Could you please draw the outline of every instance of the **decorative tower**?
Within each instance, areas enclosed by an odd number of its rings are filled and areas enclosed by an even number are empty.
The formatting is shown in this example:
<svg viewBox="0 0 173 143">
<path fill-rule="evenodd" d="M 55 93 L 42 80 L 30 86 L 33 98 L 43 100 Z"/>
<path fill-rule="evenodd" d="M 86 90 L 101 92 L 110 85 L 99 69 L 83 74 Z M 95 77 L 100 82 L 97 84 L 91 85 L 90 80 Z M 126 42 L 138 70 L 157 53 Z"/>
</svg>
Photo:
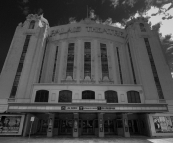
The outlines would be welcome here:
<svg viewBox="0 0 173 143">
<path fill-rule="evenodd" d="M 41 16 L 30 14 L 26 19 L 26 20 L 23 24 L 21 23 L 17 26 L 11 45 L 4 65 L 3 68 L 0 79 L 0 99 L 0 104 L 3 103 L 14 102 L 30 102 L 29 96 L 26 91 L 31 89 L 32 84 L 34 83 L 36 79 L 34 79 L 35 75 L 39 72 L 39 63 L 41 59 L 43 52 L 42 52 L 44 47 L 47 35 L 47 31 L 49 27 L 48 21 L 41 15 Z"/>
</svg>

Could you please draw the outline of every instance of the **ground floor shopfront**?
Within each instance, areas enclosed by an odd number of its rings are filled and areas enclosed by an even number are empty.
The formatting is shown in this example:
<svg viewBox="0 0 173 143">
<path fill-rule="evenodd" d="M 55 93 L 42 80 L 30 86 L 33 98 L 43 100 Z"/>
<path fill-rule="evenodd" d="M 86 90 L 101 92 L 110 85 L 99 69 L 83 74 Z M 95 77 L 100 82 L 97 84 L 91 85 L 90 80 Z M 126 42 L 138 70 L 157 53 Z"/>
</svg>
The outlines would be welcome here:
<svg viewBox="0 0 173 143">
<path fill-rule="evenodd" d="M 33 122 L 31 134 L 40 135 L 44 135 L 49 137 L 56 136 L 71 136 L 75 137 L 88 136 L 102 137 L 111 135 L 112 136 L 119 136 L 130 137 L 130 135 L 141 135 L 148 136 L 148 129 L 149 131 L 147 120 L 147 115 L 145 114 L 136 113 L 132 114 L 122 113 L 95 113 L 91 112 L 81 113 L 72 113 L 66 112 L 68 113 L 47 113 L 49 114 L 41 113 L 32 113 L 26 115 L 26 122 L 24 132 L 24 136 L 28 135 L 30 127 L 31 127 L 31 117 L 35 117 Z"/>
<path fill-rule="evenodd" d="M 164 114 L 163 112 L 167 111 L 167 106 L 162 104 L 163 105 L 148 105 L 144 104 L 136 105 L 138 104 L 126 105 L 106 105 L 90 105 L 92 104 L 84 105 L 64 105 L 42 104 L 21 104 L 11 103 L 8 108 L 8 112 L 14 114 L 17 112 L 24 116 L 23 122 L 21 122 L 19 127 L 21 135 L 28 136 L 30 132 L 32 136 L 33 135 L 44 135 L 48 137 L 69 136 L 73 137 L 92 136 L 94 137 L 117 136 L 129 137 L 134 135 L 151 136 L 160 136 L 171 135 L 173 132 L 173 114 Z M 155 126 L 156 120 L 161 122 L 159 127 Z M 162 123 L 164 117 L 166 124 Z"/>
</svg>

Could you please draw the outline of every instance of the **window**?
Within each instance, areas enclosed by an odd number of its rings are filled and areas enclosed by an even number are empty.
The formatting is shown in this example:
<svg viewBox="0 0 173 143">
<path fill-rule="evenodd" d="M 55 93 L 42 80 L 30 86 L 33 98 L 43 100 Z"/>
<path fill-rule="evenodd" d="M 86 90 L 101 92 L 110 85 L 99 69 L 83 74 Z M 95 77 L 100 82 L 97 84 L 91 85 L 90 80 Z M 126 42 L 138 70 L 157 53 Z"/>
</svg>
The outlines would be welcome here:
<svg viewBox="0 0 173 143">
<path fill-rule="evenodd" d="M 33 20 L 30 22 L 29 29 L 34 29 L 35 23 L 35 21 Z"/>
<path fill-rule="evenodd" d="M 143 23 L 141 23 L 139 24 L 141 32 L 146 32 L 146 29 Z"/>
<path fill-rule="evenodd" d="M 21 56 L 19 61 L 19 65 L 18 65 L 16 74 L 14 80 L 12 88 L 10 95 L 10 98 L 14 98 L 16 94 L 18 86 L 20 79 L 21 73 L 23 68 L 23 64 L 25 59 L 26 54 L 30 39 L 31 35 L 27 35 L 25 40 Z"/>
<path fill-rule="evenodd" d="M 116 46 L 117 51 L 118 65 L 119 69 L 120 79 L 121 84 L 123 84 L 123 80 L 121 67 L 120 56 L 119 52 L 119 48 L 117 47 Z"/>
<path fill-rule="evenodd" d="M 86 90 L 87 91 L 83 91 L 82 94 L 82 99 L 95 99 L 95 92 L 94 91 Z"/>
<path fill-rule="evenodd" d="M 108 62 L 107 53 L 107 49 L 106 44 L 104 44 L 100 43 L 101 56 L 101 60 L 102 74 L 102 79 L 106 78 L 105 77 L 109 78 Z"/>
<path fill-rule="evenodd" d="M 146 47 L 148 55 L 150 62 L 151 67 L 154 79 L 156 87 L 158 93 L 159 99 L 164 99 L 163 93 L 160 82 L 157 71 L 154 61 L 154 60 L 151 49 L 150 44 L 148 38 L 144 38 L 144 40 Z"/>
<path fill-rule="evenodd" d="M 41 81 L 43 69 L 43 66 L 45 58 L 47 46 L 48 42 L 48 38 L 47 37 L 46 41 L 43 54 L 43 57 L 40 70 L 38 82 L 39 84 Z"/>
<path fill-rule="evenodd" d="M 128 91 L 127 93 L 128 103 L 141 103 L 140 96 L 139 92 L 135 91 Z"/>
<path fill-rule="evenodd" d="M 59 94 L 59 102 L 72 102 L 72 91 L 66 90 L 62 90 L 64 91 L 60 91 Z"/>
<path fill-rule="evenodd" d="M 130 49 L 130 46 L 128 42 L 127 47 L 128 45 L 128 49 L 130 60 L 132 71 L 134 84 L 137 84 L 135 73 L 133 63 L 132 57 Z"/>
<path fill-rule="evenodd" d="M 36 92 L 35 102 L 48 102 L 49 95 L 49 91 L 45 90 L 40 90 Z"/>
<path fill-rule="evenodd" d="M 107 103 L 118 103 L 118 99 L 117 92 L 115 91 L 110 91 L 112 90 L 109 91 L 105 91 L 105 98 L 107 101 Z"/>
<path fill-rule="evenodd" d="M 91 79 L 91 43 L 89 42 L 85 42 L 84 45 L 84 80 L 86 76 L 89 76 Z"/>
<path fill-rule="evenodd" d="M 53 83 L 54 81 L 56 68 L 57 57 L 58 53 L 58 45 L 56 48 L 54 63 L 53 72 L 52 79 Z"/>
<path fill-rule="evenodd" d="M 74 60 L 74 43 L 70 43 L 68 47 L 68 51 L 67 62 L 66 77 L 70 76 L 73 80 L 73 74 Z"/>
</svg>

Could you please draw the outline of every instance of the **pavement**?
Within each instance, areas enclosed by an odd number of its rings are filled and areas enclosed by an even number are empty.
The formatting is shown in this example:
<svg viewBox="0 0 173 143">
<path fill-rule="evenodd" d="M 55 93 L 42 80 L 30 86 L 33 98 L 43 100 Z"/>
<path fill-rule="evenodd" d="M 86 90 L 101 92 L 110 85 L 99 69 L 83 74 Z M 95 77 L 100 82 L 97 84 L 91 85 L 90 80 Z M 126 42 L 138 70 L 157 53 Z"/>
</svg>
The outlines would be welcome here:
<svg viewBox="0 0 173 143">
<path fill-rule="evenodd" d="M 123 137 L 108 137 L 102 138 L 84 137 L 79 138 L 65 137 L 55 137 L 51 138 L 43 137 L 30 137 L 32 138 L 24 137 L 0 137 L 0 143 L 173 143 L 173 136 L 171 137 L 136 137 L 125 138 Z"/>
</svg>

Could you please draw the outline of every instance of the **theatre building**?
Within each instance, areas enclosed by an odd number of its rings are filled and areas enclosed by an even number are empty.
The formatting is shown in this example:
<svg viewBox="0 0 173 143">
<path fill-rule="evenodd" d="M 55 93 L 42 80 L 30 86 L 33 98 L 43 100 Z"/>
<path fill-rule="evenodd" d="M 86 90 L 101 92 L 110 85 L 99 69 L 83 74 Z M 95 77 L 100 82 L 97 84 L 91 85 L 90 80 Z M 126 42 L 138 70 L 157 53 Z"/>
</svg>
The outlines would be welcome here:
<svg viewBox="0 0 173 143">
<path fill-rule="evenodd" d="M 27 18 L 25 22 L 18 25 L 14 34 L 9 51 L 0 76 L 0 135 L 15 135 L 28 136 L 31 128 L 31 135 L 44 135 L 48 137 L 69 136 L 73 137 L 92 136 L 98 137 L 113 136 L 117 136 L 130 137 L 135 135 L 146 136 L 168 136 L 173 135 L 173 84 L 170 72 L 165 60 L 157 33 L 151 30 L 146 19 L 141 17 L 132 20 L 127 23 L 126 28 L 122 29 L 98 23 L 88 18 L 76 23 L 52 27 L 49 27 L 48 21 L 41 16 L 31 14 Z"/>
</svg>

